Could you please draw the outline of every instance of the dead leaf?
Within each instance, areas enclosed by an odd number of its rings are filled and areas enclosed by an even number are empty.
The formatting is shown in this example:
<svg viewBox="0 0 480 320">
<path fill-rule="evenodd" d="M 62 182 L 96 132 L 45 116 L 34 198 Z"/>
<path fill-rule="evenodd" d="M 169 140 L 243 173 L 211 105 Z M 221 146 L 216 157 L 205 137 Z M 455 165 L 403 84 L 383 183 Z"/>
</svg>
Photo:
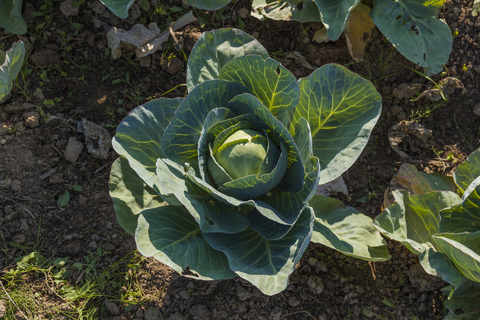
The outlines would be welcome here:
<svg viewBox="0 0 480 320">
<path fill-rule="evenodd" d="M 445 98 L 445 99 L 450 95 L 457 89 L 461 89 L 462 90 L 461 94 L 465 94 L 466 90 L 463 84 L 459 79 L 452 77 L 447 77 L 439 82 L 438 87 L 440 88 L 435 88 L 424 91 L 421 95 L 417 97 L 414 101 L 418 100 L 425 97 L 428 101 L 434 102 L 439 101 Z M 443 92 L 443 97 L 442 95 Z"/>
<path fill-rule="evenodd" d="M 322 28 L 318 30 L 317 30 L 314 35 L 313 37 L 313 41 L 315 41 L 319 43 L 324 43 L 332 41 L 328 37 L 326 28 Z"/>
<path fill-rule="evenodd" d="M 405 121 L 394 125 L 390 128 L 388 134 L 389 142 L 393 150 L 398 154 L 404 159 L 411 158 L 401 149 L 407 149 L 404 147 L 408 147 L 411 151 L 415 152 L 419 150 L 419 145 L 426 142 L 432 135 L 431 130 L 427 129 L 424 125 L 416 121 Z"/>
<path fill-rule="evenodd" d="M 346 38 L 347 44 L 350 54 L 355 61 L 360 62 L 364 60 L 365 49 L 371 37 L 372 33 L 375 28 L 375 25 L 369 14 L 370 8 L 360 2 L 352 11 L 346 23 L 344 31 Z"/>
<path fill-rule="evenodd" d="M 311 70 L 315 70 L 318 68 L 314 66 L 313 66 L 307 62 L 306 58 L 299 52 L 297 51 L 293 51 L 286 54 L 287 59 L 288 58 L 291 58 L 296 60 L 304 67 Z"/>
</svg>

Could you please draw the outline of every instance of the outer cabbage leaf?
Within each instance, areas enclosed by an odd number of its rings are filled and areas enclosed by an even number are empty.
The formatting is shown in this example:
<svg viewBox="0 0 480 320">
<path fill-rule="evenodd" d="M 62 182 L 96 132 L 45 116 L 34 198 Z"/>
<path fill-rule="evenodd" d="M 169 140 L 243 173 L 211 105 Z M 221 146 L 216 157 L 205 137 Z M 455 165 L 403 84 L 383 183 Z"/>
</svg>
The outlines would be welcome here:
<svg viewBox="0 0 480 320">
<path fill-rule="evenodd" d="M 370 14 L 374 22 L 379 29 L 392 44 L 396 48 L 408 59 L 424 68 L 428 68 L 429 73 L 435 74 L 443 70 L 443 64 L 447 64 L 452 47 L 452 38 L 450 30 L 447 24 L 437 18 L 438 11 L 438 7 L 436 3 L 429 3 L 424 0 L 376 0 Z"/>
<path fill-rule="evenodd" d="M 388 252 L 387 246 L 385 241 L 380 234 L 372 225 L 372 219 L 351 207 L 347 207 L 339 200 L 319 195 L 315 195 L 309 203 L 315 213 L 314 231 L 312 237 L 312 242 L 320 243 L 343 253 L 343 254 L 366 260 L 375 261 L 385 261 L 391 258 Z"/>
<path fill-rule="evenodd" d="M 212 109 L 226 107 L 228 102 L 237 95 L 248 92 L 247 88 L 237 83 L 220 80 L 211 80 L 202 83 L 195 87 L 187 96 L 175 113 L 175 115 L 166 129 L 161 141 L 163 154 L 168 158 L 180 164 L 187 162 L 195 168 L 197 168 L 198 160 L 198 152 L 197 147 L 205 119 Z"/>
<path fill-rule="evenodd" d="M 138 176 L 134 170 L 130 168 L 128 162 L 125 158 L 119 157 L 113 164 L 111 169 L 109 185 L 110 195 L 113 200 L 114 208 L 118 222 L 126 232 L 134 235 L 137 224 L 138 216 L 142 210 L 163 206 L 163 199 Z"/>
<path fill-rule="evenodd" d="M 318 7 L 320 12 L 322 21 L 325 26 L 327 30 L 327 34 L 330 39 L 334 41 L 338 39 L 343 31 L 348 17 L 351 11 L 356 7 L 360 0 L 314 0 Z"/>
<path fill-rule="evenodd" d="M 121 18 L 124 19 L 128 17 L 128 11 L 130 8 L 135 2 L 135 0 L 99 0 L 116 15 Z"/>
<path fill-rule="evenodd" d="M 191 278 L 209 280 L 228 279 L 234 277 L 235 273 L 230 270 L 226 256 L 222 253 L 213 249 L 204 239 L 198 225 L 188 212 L 184 207 L 168 206 L 158 207 L 158 208 L 143 210 L 138 219 L 138 225 L 135 234 L 135 238 L 138 249 L 141 254 L 147 257 L 153 257 L 170 267 L 181 274 L 187 269 L 194 274 Z"/>
<path fill-rule="evenodd" d="M 414 165 L 405 163 L 401 165 L 401 167 L 392 179 L 392 183 L 400 185 L 403 189 L 408 190 L 415 195 L 421 194 L 433 191 L 455 191 L 455 185 L 452 178 L 438 173 L 429 174 L 418 171 Z"/>
<path fill-rule="evenodd" d="M 442 292 L 449 298 L 444 301 L 444 306 L 451 311 L 443 320 L 470 320 L 474 319 L 477 320 L 480 316 L 480 297 L 478 294 L 479 284 L 464 278 L 464 282 L 459 286 L 453 290 L 452 286 L 448 286 L 442 289 Z M 459 310 L 463 310 L 463 314 L 457 314 Z"/>
<path fill-rule="evenodd" d="M 22 0 L 0 0 L 0 27 L 2 27 L 8 31 L 15 34 L 25 34 L 27 31 L 27 26 L 25 21 L 22 16 L 21 12 L 22 8 Z"/>
<path fill-rule="evenodd" d="M 401 190 L 397 190 L 393 192 L 396 203 L 387 208 L 378 216 L 374 220 L 373 225 L 384 235 L 389 238 L 400 242 L 415 254 L 419 254 L 431 248 L 434 248 L 432 235 L 439 232 L 439 226 L 440 218 L 439 213 L 441 209 L 458 204 L 461 200 L 456 193 L 445 191 L 437 191 L 419 195 L 410 195 L 407 191 Z"/>
<path fill-rule="evenodd" d="M 467 278 L 476 282 L 480 282 L 480 231 L 475 232 L 453 233 L 441 233 L 433 235 L 433 239 L 438 249 L 442 252 L 447 255 L 449 259 L 453 262 L 460 272 Z"/>
<path fill-rule="evenodd" d="M 464 232 L 474 232 L 480 230 L 480 187 L 477 187 L 470 191 L 469 187 L 463 196 L 462 203 L 461 203 L 450 208 L 443 209 L 440 213 L 441 217 L 440 226 L 440 232 L 453 232 L 457 233 Z M 480 183 L 480 178 L 475 180 L 474 181 L 472 187 Z"/>
<path fill-rule="evenodd" d="M 259 55 L 264 58 L 268 58 L 268 52 L 255 38 L 237 29 L 219 29 L 209 32 L 205 32 L 199 37 L 190 54 L 187 65 L 187 88 L 189 92 L 197 85 L 207 80 L 218 79 L 220 70 L 231 60 L 237 57 L 249 55 Z"/>
<path fill-rule="evenodd" d="M 454 173 L 454 180 L 459 190 L 460 194 L 463 194 L 465 191 L 472 183 L 476 179 L 480 176 L 480 149 L 477 150 L 470 154 L 464 162 L 459 165 L 456 169 Z"/>
<path fill-rule="evenodd" d="M 337 178 L 343 173 L 355 162 L 366 145 L 372 130 L 381 113 L 381 98 L 372 83 L 353 73 L 340 65 L 331 64 L 322 67 L 314 71 L 309 77 L 299 80 L 300 90 L 300 100 L 295 110 L 293 121 L 289 132 L 295 132 L 295 126 L 299 118 L 303 117 L 307 120 L 311 128 L 313 143 L 313 155 L 319 158 L 321 166 L 321 175 L 320 184 L 324 184 Z"/>
<path fill-rule="evenodd" d="M 116 134 L 112 141 L 112 145 L 116 152 L 128 159 L 130 166 L 145 182 L 151 188 L 158 184 L 158 180 L 156 176 L 156 164 L 157 158 L 162 158 L 163 156 L 161 145 L 161 140 L 165 129 L 172 118 L 175 111 L 183 100 L 182 98 L 170 99 L 160 98 L 148 102 L 144 105 L 136 108 L 126 116 L 117 128 Z"/>
<path fill-rule="evenodd" d="M 264 59 L 260 56 L 254 55 L 249 56 L 245 56 L 233 59 L 225 66 L 220 70 L 219 79 L 227 80 L 240 83 L 250 90 L 270 111 L 276 117 L 288 128 L 290 121 L 290 112 L 298 103 L 300 95 L 298 82 L 293 74 L 285 68 L 278 62 L 270 58 Z"/>
<path fill-rule="evenodd" d="M 290 230 L 286 236 L 278 240 L 270 241 L 266 240 L 252 229 L 248 229 L 240 233 L 227 235 L 212 233 L 204 234 L 204 238 L 214 249 L 222 251 L 228 258 L 230 267 L 236 274 L 252 283 L 264 293 L 268 295 L 276 294 L 285 289 L 288 284 L 288 277 L 293 271 L 308 245 L 312 234 L 313 220 L 313 212 L 311 208 L 307 207 L 302 213 L 296 223 Z"/>
<path fill-rule="evenodd" d="M 25 55 L 25 47 L 23 42 L 20 41 L 13 44 L 11 49 L 5 52 L 0 50 L 0 101 L 2 101 L 10 92 L 12 88 L 14 79 L 16 78 L 22 66 Z"/>
<path fill-rule="evenodd" d="M 313 0 L 298 1 L 294 0 L 287 1 L 269 0 L 253 0 L 251 15 L 261 20 L 268 18 L 276 20 L 283 20 L 287 21 L 291 20 L 298 21 L 303 23 L 320 21 L 320 13 L 317 6 Z M 302 9 L 298 9 L 299 4 L 302 4 Z"/>
<path fill-rule="evenodd" d="M 157 174 L 159 182 L 159 187 L 155 186 L 156 191 L 165 198 L 175 197 L 180 204 L 185 207 L 200 227 L 203 232 L 218 232 L 233 233 L 245 230 L 248 226 L 248 221 L 242 213 L 229 206 L 217 201 L 210 195 L 193 183 L 187 178 L 187 174 L 194 174 L 194 170 L 190 167 L 186 173 L 184 168 L 171 160 L 165 159 L 158 159 L 157 164 Z"/>
<path fill-rule="evenodd" d="M 219 9 L 225 6 L 231 2 L 231 0 L 186 0 L 186 4 L 193 7 L 198 9 L 207 10 L 211 11 Z"/>
</svg>

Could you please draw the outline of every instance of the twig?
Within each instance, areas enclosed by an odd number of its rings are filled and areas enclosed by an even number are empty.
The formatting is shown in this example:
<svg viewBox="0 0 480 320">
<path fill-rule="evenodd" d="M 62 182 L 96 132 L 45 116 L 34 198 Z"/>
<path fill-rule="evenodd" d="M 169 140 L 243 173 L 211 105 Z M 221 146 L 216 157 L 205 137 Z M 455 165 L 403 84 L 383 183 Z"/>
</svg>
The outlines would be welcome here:
<svg viewBox="0 0 480 320">
<path fill-rule="evenodd" d="M 179 51 L 183 48 L 182 47 L 180 43 L 175 34 L 173 29 L 167 19 L 168 27 L 168 29 L 174 41 L 175 47 L 176 50 Z"/>
<path fill-rule="evenodd" d="M 54 173 L 59 169 L 56 168 L 54 168 L 50 170 L 44 174 L 39 177 L 39 180 L 43 180 L 45 179 Z"/>
<path fill-rule="evenodd" d="M 315 317 L 310 314 L 310 313 L 305 310 L 301 310 L 301 311 L 292 312 L 284 315 L 283 314 L 282 319 L 284 319 L 288 316 L 301 313 L 304 313 L 311 317 L 311 318 L 316 319 Z"/>
<path fill-rule="evenodd" d="M 16 200 L 25 201 L 30 201 L 43 202 L 43 200 L 32 199 L 28 198 L 21 198 L 15 197 L 8 195 L 1 191 L 0 192 L 3 196 Z"/>
<path fill-rule="evenodd" d="M 106 163 L 103 165 L 98 169 L 93 173 L 96 174 L 103 169 L 109 164 L 107 163 Z"/>
<path fill-rule="evenodd" d="M 60 154 L 63 159 L 64 159 L 64 155 L 52 144 L 50 145 Z"/>
<path fill-rule="evenodd" d="M 0 281 L 0 283 L 2 287 L 2 288 L 11 302 L 14 304 L 17 309 L 22 315 L 25 319 L 29 320 L 27 316 L 22 312 L 15 302 L 10 296 L 6 290 L 4 286 L 2 281 Z"/>
</svg>

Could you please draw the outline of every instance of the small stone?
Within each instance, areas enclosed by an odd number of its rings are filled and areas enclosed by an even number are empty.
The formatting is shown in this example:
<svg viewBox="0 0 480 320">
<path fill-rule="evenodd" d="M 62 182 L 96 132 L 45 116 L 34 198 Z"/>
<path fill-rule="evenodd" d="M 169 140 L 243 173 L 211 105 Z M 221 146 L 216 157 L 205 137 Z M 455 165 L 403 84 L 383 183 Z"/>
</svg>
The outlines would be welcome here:
<svg viewBox="0 0 480 320">
<path fill-rule="evenodd" d="M 188 290 L 183 290 L 179 292 L 179 296 L 186 300 L 189 300 L 190 298 L 190 292 L 189 294 Z"/>
<path fill-rule="evenodd" d="M 312 267 L 316 267 L 314 266 L 318 263 L 318 259 L 314 257 L 309 257 L 307 261 L 307 263 Z"/>
<path fill-rule="evenodd" d="M 0 135 L 5 135 L 9 133 L 11 129 L 11 126 L 4 123 L 0 123 Z"/>
<path fill-rule="evenodd" d="M 7 177 L 2 180 L 0 180 L 0 189 L 6 189 L 10 187 L 11 186 L 12 180 L 9 178 Z"/>
<path fill-rule="evenodd" d="M 74 163 L 78 158 L 83 148 L 83 144 L 81 142 L 77 141 L 75 137 L 71 137 L 69 140 L 66 148 L 64 154 L 65 159 L 70 162 Z"/>
<path fill-rule="evenodd" d="M 307 284 L 312 292 L 316 294 L 320 294 L 323 291 L 324 287 L 322 279 L 314 275 L 312 275 L 308 278 L 307 283 Z"/>
<path fill-rule="evenodd" d="M 204 305 L 203 304 L 199 304 L 194 306 L 190 309 L 190 314 L 192 315 L 194 320 L 208 320 L 209 318 L 209 312 L 208 308 Z"/>
<path fill-rule="evenodd" d="M 271 311 L 269 318 L 271 320 L 280 320 L 282 314 L 282 310 L 279 308 L 275 308 L 275 309 Z"/>
<path fill-rule="evenodd" d="M 480 116 L 480 103 L 476 105 L 475 104 L 473 111 L 473 112 L 476 116 Z M 1 130 L 0 133 L 1 135 Z"/>
<path fill-rule="evenodd" d="M 116 304 L 112 302 L 108 299 L 104 299 L 106 300 L 104 302 L 105 306 L 110 313 L 114 315 L 119 313 L 119 308 Z"/>
<path fill-rule="evenodd" d="M 44 48 L 36 52 L 31 56 L 31 60 L 33 64 L 37 67 L 44 67 L 56 64 L 60 61 L 60 57 L 57 51 L 53 49 L 49 48 Z"/>
<path fill-rule="evenodd" d="M 250 11 L 248 9 L 244 8 L 240 8 L 238 11 L 238 16 L 242 19 L 247 19 L 250 15 Z"/>
<path fill-rule="evenodd" d="M 145 68 L 149 68 L 151 64 L 151 57 L 150 55 L 142 58 L 137 59 L 139 60 L 139 62 L 140 66 Z"/>
<path fill-rule="evenodd" d="M 21 187 L 21 181 L 17 180 L 13 180 L 10 186 L 11 190 L 15 192 L 16 192 L 20 191 Z"/>
<path fill-rule="evenodd" d="M 399 121 L 404 121 L 408 120 L 408 118 L 406 112 L 402 111 L 396 116 L 396 119 Z"/>
<path fill-rule="evenodd" d="M 129 12 L 129 16 L 132 20 L 136 21 L 141 15 L 141 10 L 140 6 L 136 3 L 130 8 Z"/>
<path fill-rule="evenodd" d="M 147 320 L 162 320 L 164 319 L 160 311 L 160 309 L 156 308 L 152 309 L 146 309 L 144 312 L 144 319 Z"/>
<path fill-rule="evenodd" d="M 390 108 L 390 114 L 391 112 L 392 116 L 395 116 L 399 114 L 399 113 L 403 111 L 403 110 L 400 106 L 396 105 L 395 105 Z"/>
<path fill-rule="evenodd" d="M 39 125 L 39 118 L 40 116 L 38 112 L 32 111 L 34 112 L 28 112 L 23 115 L 23 117 L 27 127 L 32 128 L 38 127 Z"/>
<path fill-rule="evenodd" d="M 39 90 L 40 91 L 35 91 L 33 94 L 34 98 L 39 101 L 43 102 L 44 99 L 45 101 L 45 97 L 43 93 Z"/>
<path fill-rule="evenodd" d="M 294 307 L 298 306 L 300 304 L 300 300 L 296 297 L 295 296 L 291 296 L 288 301 L 289 302 L 289 306 Z"/>
<path fill-rule="evenodd" d="M 106 8 L 100 1 L 96 0 L 95 0 L 92 5 L 92 10 L 96 13 L 101 15 L 105 12 Z"/>
<path fill-rule="evenodd" d="M 245 288 L 241 286 L 238 286 L 236 290 L 237 291 L 237 295 L 239 299 L 239 300 L 244 301 L 252 297 L 251 291 L 250 293 L 246 288 Z"/>
<path fill-rule="evenodd" d="M 64 16 L 65 15 L 66 17 L 70 16 L 74 16 L 78 15 L 79 11 L 79 7 L 78 5 L 74 7 L 73 4 L 73 0 L 64 0 L 60 5 L 60 10 Z"/>
<path fill-rule="evenodd" d="M 183 65 L 183 63 L 179 58 L 175 58 L 171 60 L 167 63 L 166 71 L 170 74 L 173 75 L 180 71 Z"/>
<path fill-rule="evenodd" d="M 7 141 L 6 139 L 0 139 L 0 145 L 5 145 Z"/>
<path fill-rule="evenodd" d="M 144 310 L 142 308 L 138 308 L 136 311 L 135 316 L 135 318 L 138 318 L 143 319 L 144 317 Z"/>
</svg>

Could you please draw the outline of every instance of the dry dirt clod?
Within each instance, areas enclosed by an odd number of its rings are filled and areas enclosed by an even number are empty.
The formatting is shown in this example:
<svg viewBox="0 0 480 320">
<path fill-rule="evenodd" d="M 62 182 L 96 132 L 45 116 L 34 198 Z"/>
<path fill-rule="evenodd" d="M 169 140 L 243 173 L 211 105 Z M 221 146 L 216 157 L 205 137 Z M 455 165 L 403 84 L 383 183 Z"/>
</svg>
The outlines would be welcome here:
<svg viewBox="0 0 480 320">
<path fill-rule="evenodd" d="M 43 48 L 36 52 L 31 56 L 31 60 L 33 64 L 37 67 L 44 67 L 58 63 L 60 61 L 60 57 L 57 51 L 53 49 L 49 48 Z"/>
<path fill-rule="evenodd" d="M 250 15 L 250 11 L 248 9 L 244 8 L 240 8 L 238 11 L 238 16 L 242 19 L 247 19 Z"/>
<path fill-rule="evenodd" d="M 410 158 L 411 157 L 404 152 L 401 147 L 407 145 L 413 151 L 418 151 L 420 143 L 425 143 L 432 135 L 432 131 L 428 129 L 422 124 L 416 121 L 403 121 L 394 125 L 389 129 L 388 136 L 390 145 L 394 151 L 404 159 Z"/>
<path fill-rule="evenodd" d="M 70 162 L 74 163 L 78 158 L 83 148 L 83 144 L 81 142 L 77 141 L 75 137 L 71 137 L 69 140 L 66 148 L 64 154 L 65 159 Z"/>
<path fill-rule="evenodd" d="M 13 180 L 10 186 L 10 189 L 15 192 L 17 192 L 21 190 L 21 181 L 17 180 Z"/>
<path fill-rule="evenodd" d="M 476 105 L 475 104 L 473 112 L 476 116 L 480 116 L 480 103 Z"/>
<path fill-rule="evenodd" d="M 321 294 L 324 288 L 323 282 L 321 278 L 317 276 L 313 275 L 312 275 L 308 278 L 307 283 L 307 284 L 311 292 L 315 293 L 313 294 Z"/>
<path fill-rule="evenodd" d="M 100 15 L 101 15 L 105 12 L 106 8 L 100 1 L 96 0 L 95 0 L 92 5 L 92 10 L 96 13 Z"/>
<path fill-rule="evenodd" d="M 32 111 L 33 112 L 28 112 L 23 115 L 23 117 L 27 127 L 31 128 L 35 128 L 39 126 L 39 120 L 40 116 L 38 112 Z"/>
<path fill-rule="evenodd" d="M 8 105 L 4 108 L 4 112 L 8 114 L 12 114 L 19 113 L 24 111 L 24 108 L 22 106 L 16 105 Z"/>
<path fill-rule="evenodd" d="M 119 307 L 114 303 L 108 299 L 107 300 L 106 298 L 104 302 L 105 306 L 110 313 L 114 315 L 119 313 Z"/>
<path fill-rule="evenodd" d="M 162 320 L 164 319 L 159 309 L 157 308 L 153 308 L 155 309 L 146 309 L 144 312 L 144 319 L 147 320 Z"/>
<path fill-rule="evenodd" d="M 190 313 L 193 317 L 194 320 L 206 320 L 210 319 L 209 316 L 209 311 L 207 307 L 205 305 L 201 304 L 197 304 L 190 309 Z"/>
<path fill-rule="evenodd" d="M 4 135 L 8 134 L 11 129 L 11 126 L 4 123 L 0 123 L 0 135 Z"/>
</svg>

